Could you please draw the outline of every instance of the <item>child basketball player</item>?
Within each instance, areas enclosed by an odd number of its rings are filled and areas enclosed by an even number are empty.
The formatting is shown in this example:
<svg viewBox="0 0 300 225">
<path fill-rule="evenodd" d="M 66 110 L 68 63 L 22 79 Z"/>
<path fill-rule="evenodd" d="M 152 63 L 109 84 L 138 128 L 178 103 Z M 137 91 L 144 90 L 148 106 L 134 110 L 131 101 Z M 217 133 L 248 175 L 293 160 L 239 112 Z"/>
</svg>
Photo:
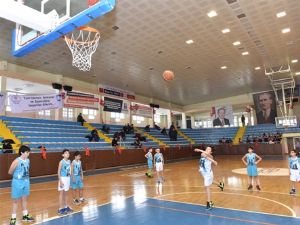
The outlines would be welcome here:
<svg viewBox="0 0 300 225">
<path fill-rule="evenodd" d="M 73 203 L 77 205 L 84 202 L 83 193 L 83 172 L 81 162 L 81 155 L 79 151 L 76 151 L 74 154 L 74 158 L 76 158 L 72 161 L 71 170 L 72 177 L 71 184 L 73 191 Z M 77 199 L 77 195 L 78 193 L 78 197 Z"/>
<path fill-rule="evenodd" d="M 67 201 L 67 192 L 69 191 L 70 185 L 71 165 L 69 158 L 70 154 L 68 149 L 64 149 L 62 153 L 63 159 L 59 162 L 58 171 L 58 183 L 59 199 L 59 207 L 58 214 L 60 215 L 64 215 L 72 212 L 72 209 L 68 206 Z"/>
<path fill-rule="evenodd" d="M 212 150 L 213 149 L 209 146 L 204 150 L 196 149 L 193 151 L 197 152 L 201 152 L 201 157 L 199 161 L 199 171 L 203 177 L 204 181 L 204 184 L 207 197 L 207 203 L 206 208 L 207 210 L 211 210 L 214 204 L 211 199 L 211 194 L 210 187 L 212 184 L 216 184 L 223 192 L 224 188 L 224 182 L 218 182 L 214 181 L 214 178 L 211 164 L 217 165 L 217 162 L 214 160 L 212 154 L 211 156 Z"/>
<path fill-rule="evenodd" d="M 248 152 L 242 159 L 243 163 L 247 166 L 248 182 L 249 183 L 248 190 L 252 190 L 253 188 L 253 180 L 255 180 L 256 185 L 256 189 L 260 191 L 261 190 L 258 176 L 257 165 L 262 159 L 262 158 L 255 153 L 253 153 L 253 147 L 248 147 Z M 246 158 L 246 162 L 245 160 Z"/>
<path fill-rule="evenodd" d="M 299 159 L 295 150 L 291 150 L 290 153 L 289 163 L 290 173 L 290 179 L 292 183 L 292 188 L 290 192 L 291 195 L 295 195 L 296 193 L 295 183 L 300 181 L 300 166 Z"/>
<path fill-rule="evenodd" d="M 155 150 L 156 154 L 154 156 L 154 164 L 156 169 L 157 177 L 157 182 L 159 183 L 164 181 L 163 175 L 163 171 L 164 159 L 162 153 L 160 153 L 160 149 L 158 148 Z"/>
<path fill-rule="evenodd" d="M 147 158 L 148 170 L 145 175 L 149 177 L 150 179 L 152 176 L 153 162 L 153 158 L 152 151 L 153 151 L 151 147 L 148 151 L 148 153 L 144 156 Z"/>
<path fill-rule="evenodd" d="M 9 169 L 8 173 L 13 176 L 12 180 L 11 189 L 11 196 L 13 200 L 12 215 L 10 221 L 10 225 L 12 225 L 16 224 L 16 215 L 19 201 L 21 203 L 23 212 L 23 216 L 22 220 L 25 222 L 32 222 L 34 221 L 33 217 L 28 214 L 27 205 L 27 199 L 29 195 L 30 191 L 30 187 L 29 172 L 30 162 L 28 158 L 30 153 L 30 148 L 26 146 L 22 145 L 19 149 L 19 157 L 13 161 Z"/>
</svg>

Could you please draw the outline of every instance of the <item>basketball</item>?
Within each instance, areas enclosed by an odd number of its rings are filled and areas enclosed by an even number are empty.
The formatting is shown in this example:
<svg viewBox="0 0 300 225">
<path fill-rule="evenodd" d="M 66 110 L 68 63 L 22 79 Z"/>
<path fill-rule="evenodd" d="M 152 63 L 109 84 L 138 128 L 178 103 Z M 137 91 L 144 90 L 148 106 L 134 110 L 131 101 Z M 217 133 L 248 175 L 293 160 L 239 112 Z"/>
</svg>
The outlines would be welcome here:
<svg viewBox="0 0 300 225">
<path fill-rule="evenodd" d="M 165 70 L 167 71 L 164 71 L 163 75 L 163 79 L 166 81 L 170 81 L 174 79 L 174 75 L 175 76 L 173 71 L 169 70 Z"/>
</svg>

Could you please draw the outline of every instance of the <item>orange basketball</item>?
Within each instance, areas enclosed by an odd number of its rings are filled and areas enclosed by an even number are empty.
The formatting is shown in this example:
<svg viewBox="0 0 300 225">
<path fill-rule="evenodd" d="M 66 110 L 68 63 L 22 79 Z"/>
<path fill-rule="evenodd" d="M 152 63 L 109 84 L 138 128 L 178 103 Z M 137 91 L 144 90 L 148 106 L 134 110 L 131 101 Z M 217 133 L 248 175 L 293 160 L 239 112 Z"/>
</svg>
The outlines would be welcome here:
<svg viewBox="0 0 300 225">
<path fill-rule="evenodd" d="M 174 75 L 175 76 L 173 71 L 169 70 L 165 70 L 167 71 L 164 71 L 163 75 L 163 79 L 166 81 L 170 81 L 174 79 Z"/>
</svg>

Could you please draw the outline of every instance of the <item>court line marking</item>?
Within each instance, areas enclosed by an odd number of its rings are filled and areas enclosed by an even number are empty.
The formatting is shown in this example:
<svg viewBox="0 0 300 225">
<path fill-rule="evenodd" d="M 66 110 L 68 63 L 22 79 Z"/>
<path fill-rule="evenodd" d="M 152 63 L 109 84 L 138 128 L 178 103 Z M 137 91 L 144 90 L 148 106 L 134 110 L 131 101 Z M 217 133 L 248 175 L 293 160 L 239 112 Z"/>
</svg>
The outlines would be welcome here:
<svg viewBox="0 0 300 225">
<path fill-rule="evenodd" d="M 83 213 L 83 208 L 82 206 L 81 210 L 79 210 L 75 212 L 70 213 L 66 215 L 59 216 L 57 215 L 53 217 L 48 218 L 38 222 L 32 224 L 40 224 L 54 220 L 70 216 L 75 215 L 73 214 Z M 93 208 L 96 208 L 107 205 L 112 204 L 112 202 L 110 201 L 108 202 L 107 202 L 93 206 Z M 124 198 L 126 200 L 130 198 L 134 197 L 134 195 L 131 195 Z"/>
<path fill-rule="evenodd" d="M 231 220 L 243 222 L 249 223 L 253 223 L 267 225 L 276 225 L 276 224 L 264 222 L 249 220 L 232 217 L 228 217 L 222 216 L 217 215 L 208 213 L 194 212 L 194 211 L 178 209 L 169 207 L 154 205 L 145 203 L 147 204 L 144 205 L 149 206 L 155 208 L 167 209 L 168 210 L 187 213 L 193 214 L 206 216 L 220 218 L 220 219 Z"/>
<path fill-rule="evenodd" d="M 289 210 L 292 214 L 292 216 L 285 215 L 273 213 L 260 212 L 247 210 L 242 210 L 233 208 L 217 207 L 215 208 L 228 209 L 238 211 L 240 211 L 252 213 L 259 213 L 269 215 L 281 216 L 285 217 L 294 218 L 300 219 L 300 217 L 297 217 L 297 216 L 294 210 L 288 206 L 278 201 L 262 197 L 253 195 L 248 195 L 235 193 L 223 192 L 212 192 L 210 193 L 216 194 L 220 194 L 237 195 L 249 197 L 252 197 L 261 199 L 275 203 L 280 205 L 284 207 Z M 161 200 L 159 199 L 161 198 L 162 200 L 180 203 L 182 203 L 194 205 L 199 205 L 204 206 L 201 204 L 194 203 L 179 201 L 173 200 L 163 199 L 163 197 L 174 195 L 191 194 L 195 194 L 197 193 L 202 194 L 206 192 L 179 192 L 175 193 L 162 195 L 155 197 L 154 195 L 153 199 Z"/>
</svg>

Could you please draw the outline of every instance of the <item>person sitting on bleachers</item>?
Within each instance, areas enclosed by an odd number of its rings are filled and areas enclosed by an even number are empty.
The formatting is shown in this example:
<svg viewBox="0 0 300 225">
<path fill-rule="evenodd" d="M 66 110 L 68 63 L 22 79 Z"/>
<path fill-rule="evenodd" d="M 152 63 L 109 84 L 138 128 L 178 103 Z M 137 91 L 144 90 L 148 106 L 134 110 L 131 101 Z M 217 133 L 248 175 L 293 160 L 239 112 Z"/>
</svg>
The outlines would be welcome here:
<svg viewBox="0 0 300 225">
<path fill-rule="evenodd" d="M 246 139 L 246 143 L 250 143 L 251 142 L 249 134 Z"/>
<path fill-rule="evenodd" d="M 168 135 L 167 132 L 166 128 L 164 128 L 161 130 L 161 134 L 168 136 L 166 135 Z"/>
<path fill-rule="evenodd" d="M 158 130 L 162 130 L 161 129 L 157 124 L 154 124 L 154 128 Z"/>
<path fill-rule="evenodd" d="M 129 127 L 129 133 L 132 134 L 134 133 L 134 125 L 132 123 Z"/>
<path fill-rule="evenodd" d="M 119 146 L 118 142 L 118 138 L 116 137 L 114 137 L 112 141 L 112 146 L 114 147 Z"/>
<path fill-rule="evenodd" d="M 146 133 L 147 132 L 150 132 L 150 125 L 146 125 L 144 129 Z"/>
<path fill-rule="evenodd" d="M 86 122 L 83 117 L 81 112 L 80 114 L 79 112 L 79 115 L 77 117 L 77 122 L 80 122 L 83 127 L 84 123 L 85 122 Z"/>
<path fill-rule="evenodd" d="M 123 131 L 127 134 L 129 133 L 129 124 L 126 125 L 126 123 L 123 127 Z"/>
<path fill-rule="evenodd" d="M 91 141 L 94 142 L 99 142 L 100 138 L 98 134 L 98 133 L 97 129 L 95 129 L 91 131 L 91 138 L 92 136 Z"/>
<path fill-rule="evenodd" d="M 109 128 L 108 126 L 104 124 L 101 129 L 101 130 L 107 134 L 109 134 L 110 130 L 110 126 Z"/>
<path fill-rule="evenodd" d="M 146 143 L 146 137 L 141 135 L 140 133 L 136 133 L 134 136 L 134 138 L 138 138 L 140 142 L 141 141 L 145 141 Z"/>
<path fill-rule="evenodd" d="M 142 145 L 139 138 L 137 137 L 136 137 L 133 144 L 130 144 L 136 147 L 139 147 L 139 149 Z"/>
<path fill-rule="evenodd" d="M 126 135 L 124 131 L 125 130 L 121 130 L 119 133 L 120 139 L 121 137 L 123 142 L 124 141 L 126 140 Z"/>
</svg>

